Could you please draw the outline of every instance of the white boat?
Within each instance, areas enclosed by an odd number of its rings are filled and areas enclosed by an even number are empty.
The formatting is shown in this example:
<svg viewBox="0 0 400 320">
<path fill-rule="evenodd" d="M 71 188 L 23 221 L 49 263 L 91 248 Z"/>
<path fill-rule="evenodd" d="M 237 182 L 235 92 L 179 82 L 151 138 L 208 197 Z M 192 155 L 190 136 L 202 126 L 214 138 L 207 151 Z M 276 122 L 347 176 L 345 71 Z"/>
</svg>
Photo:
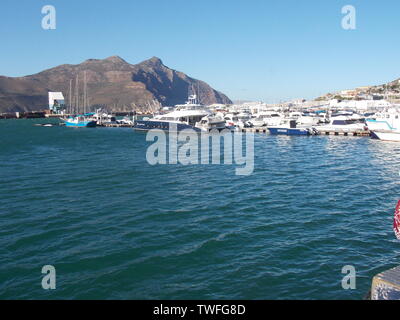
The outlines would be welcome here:
<svg viewBox="0 0 400 320">
<path fill-rule="evenodd" d="M 223 117 L 226 123 L 226 127 L 233 128 L 233 127 L 241 129 L 241 128 L 250 127 L 252 126 L 251 121 L 251 115 L 245 112 L 241 112 L 243 113 L 236 113 L 238 114 L 232 113 L 227 114 Z"/>
<path fill-rule="evenodd" d="M 217 117 L 207 108 L 203 105 L 197 103 L 197 97 L 195 94 L 190 96 L 186 104 L 176 105 L 174 111 L 168 113 L 157 115 L 153 118 L 140 120 L 135 120 L 133 128 L 139 130 L 144 130 L 159 129 L 168 131 L 170 128 L 179 131 L 187 129 L 193 129 L 197 131 L 209 131 L 214 129 L 221 130 L 226 129 L 225 121 L 223 118 Z"/>
<path fill-rule="evenodd" d="M 371 135 L 373 139 L 374 138 L 385 141 L 400 141 L 400 130 L 386 130 L 388 131 L 382 130 L 378 130 L 376 131 L 371 131 Z"/>
<path fill-rule="evenodd" d="M 277 112 L 265 111 L 267 112 L 261 112 L 254 115 L 254 118 L 250 119 L 250 123 L 254 126 L 277 126 L 281 124 L 284 118 L 285 117 L 281 114 Z"/>
<path fill-rule="evenodd" d="M 299 112 L 290 112 L 287 118 L 288 119 L 292 120 L 296 120 L 297 125 L 300 126 L 313 126 L 318 125 L 319 121 L 320 122 L 318 117 L 304 114 L 305 113 Z"/>
<path fill-rule="evenodd" d="M 396 108 L 391 108 L 387 110 L 376 114 L 371 118 L 367 119 L 366 122 L 368 127 L 371 132 L 371 136 L 374 138 L 385 141 L 400 141 L 400 111 Z"/>
<path fill-rule="evenodd" d="M 358 120 L 353 118 L 349 116 L 335 116 L 337 117 L 332 117 L 329 124 L 321 126 L 317 126 L 316 129 L 319 131 L 326 131 L 345 132 L 349 133 L 366 130 L 365 129 L 366 126 L 365 123 L 362 119 Z"/>
<path fill-rule="evenodd" d="M 252 118 L 248 121 L 255 127 L 260 127 L 265 126 L 265 122 L 263 117 L 261 116 L 257 116 Z"/>
<path fill-rule="evenodd" d="M 115 121 L 119 124 L 132 126 L 134 125 L 134 121 L 128 116 L 126 116 L 122 119 L 118 120 Z"/>
<path fill-rule="evenodd" d="M 101 112 L 101 109 L 97 109 L 96 112 L 87 114 L 91 120 L 98 122 L 96 123 L 100 125 L 101 125 L 109 123 L 115 123 L 116 121 L 116 117 L 109 114 L 105 112 Z"/>
<path fill-rule="evenodd" d="M 224 119 L 220 117 L 216 116 L 206 116 L 202 118 L 200 122 L 195 123 L 195 128 L 199 129 L 202 131 L 208 132 L 212 130 L 216 130 L 220 131 L 225 129 L 227 128 Z"/>
<path fill-rule="evenodd" d="M 400 111 L 396 108 L 391 108 L 387 110 L 386 111 L 377 113 L 373 116 L 365 121 L 370 131 L 382 130 L 386 130 L 392 131 L 398 129 L 400 129 Z"/>
</svg>

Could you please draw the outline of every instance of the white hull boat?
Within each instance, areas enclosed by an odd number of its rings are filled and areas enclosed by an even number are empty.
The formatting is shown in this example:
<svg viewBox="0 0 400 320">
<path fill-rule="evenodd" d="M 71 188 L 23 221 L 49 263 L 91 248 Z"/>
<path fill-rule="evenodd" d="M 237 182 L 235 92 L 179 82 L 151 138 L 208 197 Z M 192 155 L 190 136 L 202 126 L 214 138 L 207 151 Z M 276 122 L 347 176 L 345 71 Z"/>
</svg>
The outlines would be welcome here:
<svg viewBox="0 0 400 320">
<path fill-rule="evenodd" d="M 383 141 L 393 141 L 400 142 L 400 131 L 396 131 L 392 130 L 394 131 L 372 131 L 372 137 Z"/>
</svg>

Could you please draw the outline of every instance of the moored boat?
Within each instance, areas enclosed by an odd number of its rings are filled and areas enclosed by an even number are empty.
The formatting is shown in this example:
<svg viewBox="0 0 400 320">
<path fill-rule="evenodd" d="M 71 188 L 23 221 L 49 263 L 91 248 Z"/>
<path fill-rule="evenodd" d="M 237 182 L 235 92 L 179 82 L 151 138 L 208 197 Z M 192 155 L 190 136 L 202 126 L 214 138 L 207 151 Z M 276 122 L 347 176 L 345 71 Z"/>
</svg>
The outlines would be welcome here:
<svg viewBox="0 0 400 320">
<path fill-rule="evenodd" d="M 62 122 L 63 120 L 65 124 L 65 126 L 70 127 L 96 127 L 97 122 L 93 120 L 88 119 L 86 116 L 82 115 L 77 115 L 75 116 L 70 116 L 66 118 L 61 118 Z"/>
<path fill-rule="evenodd" d="M 366 124 L 371 132 L 372 139 L 373 138 L 385 141 L 400 141 L 400 111 L 395 108 L 391 108 L 387 110 L 376 114 L 371 118 L 366 120 Z"/>
<path fill-rule="evenodd" d="M 288 135 L 293 136 L 298 135 L 305 136 L 312 135 L 316 135 L 319 133 L 318 132 L 315 128 L 311 127 L 297 127 L 296 120 L 289 120 L 283 122 L 283 125 L 276 126 L 272 126 L 268 127 L 268 129 L 271 134 L 278 135 Z"/>
<path fill-rule="evenodd" d="M 185 104 L 176 106 L 174 111 L 164 114 L 157 115 L 153 118 L 144 120 L 135 120 L 134 123 L 133 128 L 137 130 L 147 130 L 158 129 L 166 131 L 181 131 L 187 129 L 198 131 L 224 130 L 226 128 L 225 119 L 214 116 L 212 112 L 204 106 L 197 103 L 197 97 L 195 94 L 189 96 L 189 101 Z"/>
<path fill-rule="evenodd" d="M 339 132 L 352 133 L 362 131 L 366 129 L 366 126 L 364 121 L 362 118 L 358 119 L 348 116 L 344 116 L 340 115 L 340 116 L 331 117 L 330 123 L 326 125 L 316 127 L 317 130 L 327 132 Z"/>
<path fill-rule="evenodd" d="M 400 131 L 398 130 L 377 130 L 375 131 L 371 131 L 371 134 L 372 138 L 378 139 L 384 141 L 400 141 Z"/>
<path fill-rule="evenodd" d="M 395 130 L 400 129 L 400 113 L 399 109 L 391 108 L 386 111 L 378 113 L 377 113 L 372 117 L 368 119 L 366 119 L 366 123 L 369 129 L 369 130 L 373 131 L 382 130 L 391 131 Z"/>
</svg>

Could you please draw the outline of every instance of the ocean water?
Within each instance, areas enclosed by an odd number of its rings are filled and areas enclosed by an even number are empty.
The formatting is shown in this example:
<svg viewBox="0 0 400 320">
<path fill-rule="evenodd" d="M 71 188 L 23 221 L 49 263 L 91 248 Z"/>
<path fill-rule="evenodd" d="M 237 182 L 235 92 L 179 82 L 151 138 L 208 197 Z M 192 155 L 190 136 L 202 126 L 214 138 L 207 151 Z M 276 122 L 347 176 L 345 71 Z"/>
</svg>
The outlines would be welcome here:
<svg viewBox="0 0 400 320">
<path fill-rule="evenodd" d="M 145 134 L 124 128 L 75 129 L 62 127 L 35 127 L 41 120 L 0 120 L 0 299 L 362 299 L 368 291 L 374 274 L 400 264 L 400 243 L 395 239 L 392 229 L 393 210 L 399 197 L 400 144 L 382 142 L 363 137 L 339 137 L 333 136 L 299 137 L 272 136 L 265 134 L 255 135 L 255 170 L 251 176 L 235 176 L 235 166 L 223 165 L 168 165 L 150 166 L 144 157 L 150 142 L 145 141 Z M 43 290 L 41 269 L 43 265 L 54 265 L 57 273 L 57 290 Z M 357 272 L 356 290 L 343 290 L 341 284 L 344 265 L 353 265 Z"/>
</svg>

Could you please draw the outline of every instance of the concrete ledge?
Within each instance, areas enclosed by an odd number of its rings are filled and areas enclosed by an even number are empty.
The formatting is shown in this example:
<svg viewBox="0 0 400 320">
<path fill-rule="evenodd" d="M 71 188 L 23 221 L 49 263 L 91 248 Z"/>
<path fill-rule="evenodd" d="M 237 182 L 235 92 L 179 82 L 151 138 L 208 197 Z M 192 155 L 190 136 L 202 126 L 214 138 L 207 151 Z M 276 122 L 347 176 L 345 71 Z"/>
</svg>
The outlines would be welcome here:
<svg viewBox="0 0 400 320">
<path fill-rule="evenodd" d="M 373 278 L 371 290 L 371 300 L 400 300 L 400 266 L 391 269 L 383 272 L 377 275 Z"/>
</svg>

